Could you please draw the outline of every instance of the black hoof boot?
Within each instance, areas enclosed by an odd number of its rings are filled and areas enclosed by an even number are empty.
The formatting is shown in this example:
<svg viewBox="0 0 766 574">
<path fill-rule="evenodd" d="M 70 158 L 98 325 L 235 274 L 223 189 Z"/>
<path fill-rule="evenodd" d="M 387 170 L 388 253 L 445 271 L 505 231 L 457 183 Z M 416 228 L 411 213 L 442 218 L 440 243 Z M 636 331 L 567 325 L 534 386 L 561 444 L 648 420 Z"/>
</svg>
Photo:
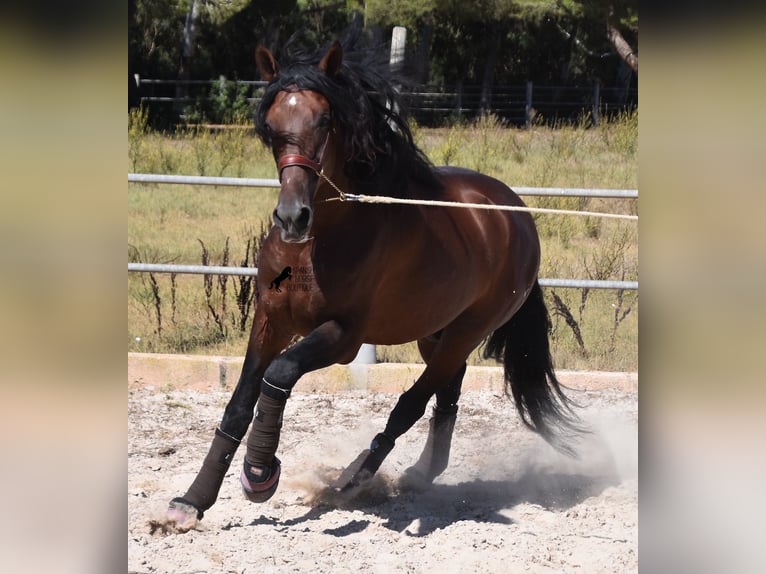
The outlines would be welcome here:
<svg viewBox="0 0 766 574">
<path fill-rule="evenodd" d="M 391 451 L 395 445 L 395 441 L 383 433 L 379 433 L 373 440 L 369 449 L 365 449 L 344 471 L 332 487 L 336 492 L 345 492 L 353 488 L 357 487 L 371 479 L 379 468 L 385 458 Z"/>
<path fill-rule="evenodd" d="M 281 472 L 281 461 L 275 456 L 269 468 L 253 465 L 245 461 L 240 477 L 243 493 L 248 500 L 255 503 L 261 503 L 267 501 L 273 496 L 277 489 Z"/>
</svg>

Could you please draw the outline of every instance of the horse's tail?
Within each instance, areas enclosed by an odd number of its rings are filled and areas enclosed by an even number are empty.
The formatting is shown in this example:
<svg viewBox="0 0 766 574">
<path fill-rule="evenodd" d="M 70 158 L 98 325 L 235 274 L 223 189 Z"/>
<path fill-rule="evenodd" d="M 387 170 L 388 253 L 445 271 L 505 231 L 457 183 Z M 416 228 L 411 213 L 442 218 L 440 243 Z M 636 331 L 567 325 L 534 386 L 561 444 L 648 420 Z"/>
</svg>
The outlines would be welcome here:
<svg viewBox="0 0 766 574">
<path fill-rule="evenodd" d="M 540 284 L 536 281 L 526 301 L 513 317 L 491 334 L 484 347 L 483 354 L 485 359 L 493 358 L 504 365 L 505 391 L 514 401 L 524 424 L 539 434 L 556 449 L 574 457 L 575 452 L 571 445 L 572 440 L 587 430 L 573 410 L 574 403 L 564 395 L 561 385 L 555 375 L 549 348 L 548 336 L 551 325 Z"/>
</svg>

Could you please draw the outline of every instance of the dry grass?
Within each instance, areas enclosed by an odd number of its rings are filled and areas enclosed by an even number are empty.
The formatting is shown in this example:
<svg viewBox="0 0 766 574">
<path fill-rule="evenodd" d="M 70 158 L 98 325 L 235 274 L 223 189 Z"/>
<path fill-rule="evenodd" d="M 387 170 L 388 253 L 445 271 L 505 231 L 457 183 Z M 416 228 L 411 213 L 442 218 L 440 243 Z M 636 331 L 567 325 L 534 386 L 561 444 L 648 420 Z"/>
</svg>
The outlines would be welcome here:
<svg viewBox="0 0 766 574">
<path fill-rule="evenodd" d="M 637 112 L 589 130 L 583 125 L 525 130 L 504 127 L 496 118 L 488 117 L 470 125 L 439 129 L 414 128 L 416 139 L 435 164 L 460 165 L 482 171 L 515 186 L 637 188 Z M 278 192 L 274 189 L 228 188 L 129 184 L 128 197 L 128 248 L 130 261 L 201 263 L 204 245 L 210 264 L 241 265 L 252 239 L 266 226 Z M 224 283 L 216 279 L 206 292 L 202 276 L 128 274 L 128 350 L 137 351 L 243 355 L 247 332 L 240 329 L 242 311 L 235 300 L 239 279 L 231 277 Z M 552 351 L 558 368 L 637 370 L 638 296 L 633 292 L 545 289 L 553 322 Z M 136 172 L 223 175 L 249 177 L 276 177 L 271 153 L 253 138 L 250 130 L 242 128 L 216 132 L 183 130 L 169 136 L 150 132 L 139 114 L 132 114 L 129 127 L 129 169 Z M 541 276 L 610 279 L 638 279 L 638 227 L 636 223 L 572 216 L 538 215 L 536 219 L 543 246 Z M 526 198 L 529 205 L 637 214 L 637 200 L 558 198 Z M 379 348 L 379 360 L 412 361 L 420 360 L 414 345 Z M 476 355 L 472 363 L 485 363 Z"/>
</svg>

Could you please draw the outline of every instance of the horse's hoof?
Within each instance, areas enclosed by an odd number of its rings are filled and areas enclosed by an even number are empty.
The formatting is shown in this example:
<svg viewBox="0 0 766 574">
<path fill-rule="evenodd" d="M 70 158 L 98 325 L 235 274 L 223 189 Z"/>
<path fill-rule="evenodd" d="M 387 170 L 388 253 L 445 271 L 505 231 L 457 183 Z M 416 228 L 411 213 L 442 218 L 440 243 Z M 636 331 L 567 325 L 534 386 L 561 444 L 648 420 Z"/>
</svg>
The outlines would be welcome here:
<svg viewBox="0 0 766 574">
<path fill-rule="evenodd" d="M 399 481 L 401 485 L 407 488 L 415 490 L 426 490 L 431 487 L 434 478 L 423 472 L 421 468 L 418 468 L 417 464 L 406 469 Z"/>
<path fill-rule="evenodd" d="M 395 441 L 383 433 L 379 433 L 372 441 L 369 449 L 365 449 L 358 456 L 343 472 L 337 481 L 332 485 L 332 489 L 336 492 L 341 493 L 362 485 L 370 480 L 375 474 L 386 457 L 394 447 Z"/>
<path fill-rule="evenodd" d="M 351 476 L 342 475 L 331 485 L 331 489 L 336 493 L 341 494 L 345 494 L 355 489 L 364 485 L 371 480 L 374 475 L 368 471 L 362 471 Z"/>
<path fill-rule="evenodd" d="M 371 479 L 374 474 L 364 467 L 364 463 L 368 460 L 370 454 L 370 450 L 364 450 L 358 456 L 341 474 L 339 478 L 331 485 L 331 489 L 337 493 L 345 493 L 352 489 L 360 486 Z"/>
<path fill-rule="evenodd" d="M 201 512 L 192 505 L 180 499 L 173 499 L 169 504 L 165 517 L 168 524 L 174 525 L 175 529 L 181 532 L 185 532 L 194 528 L 201 517 Z"/>
<path fill-rule="evenodd" d="M 273 496 L 277 489 L 281 472 L 281 463 L 277 457 L 274 457 L 270 470 L 269 476 L 265 481 L 259 482 L 254 482 L 250 481 L 244 469 L 242 470 L 240 478 L 242 486 L 243 493 L 250 502 L 259 503 L 265 502 Z"/>
</svg>

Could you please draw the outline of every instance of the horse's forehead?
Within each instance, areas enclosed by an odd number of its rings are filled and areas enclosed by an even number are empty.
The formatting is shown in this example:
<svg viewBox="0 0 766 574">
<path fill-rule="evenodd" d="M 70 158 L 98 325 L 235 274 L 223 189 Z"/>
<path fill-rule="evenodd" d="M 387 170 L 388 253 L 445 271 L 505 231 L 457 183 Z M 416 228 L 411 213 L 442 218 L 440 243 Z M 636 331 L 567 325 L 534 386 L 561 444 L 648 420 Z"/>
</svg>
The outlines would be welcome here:
<svg viewBox="0 0 766 574">
<path fill-rule="evenodd" d="M 306 90 L 285 90 L 277 94 L 268 114 L 273 114 L 288 113 L 291 117 L 301 113 L 314 115 L 322 113 L 329 109 L 329 104 L 324 96 L 317 92 Z"/>
</svg>

